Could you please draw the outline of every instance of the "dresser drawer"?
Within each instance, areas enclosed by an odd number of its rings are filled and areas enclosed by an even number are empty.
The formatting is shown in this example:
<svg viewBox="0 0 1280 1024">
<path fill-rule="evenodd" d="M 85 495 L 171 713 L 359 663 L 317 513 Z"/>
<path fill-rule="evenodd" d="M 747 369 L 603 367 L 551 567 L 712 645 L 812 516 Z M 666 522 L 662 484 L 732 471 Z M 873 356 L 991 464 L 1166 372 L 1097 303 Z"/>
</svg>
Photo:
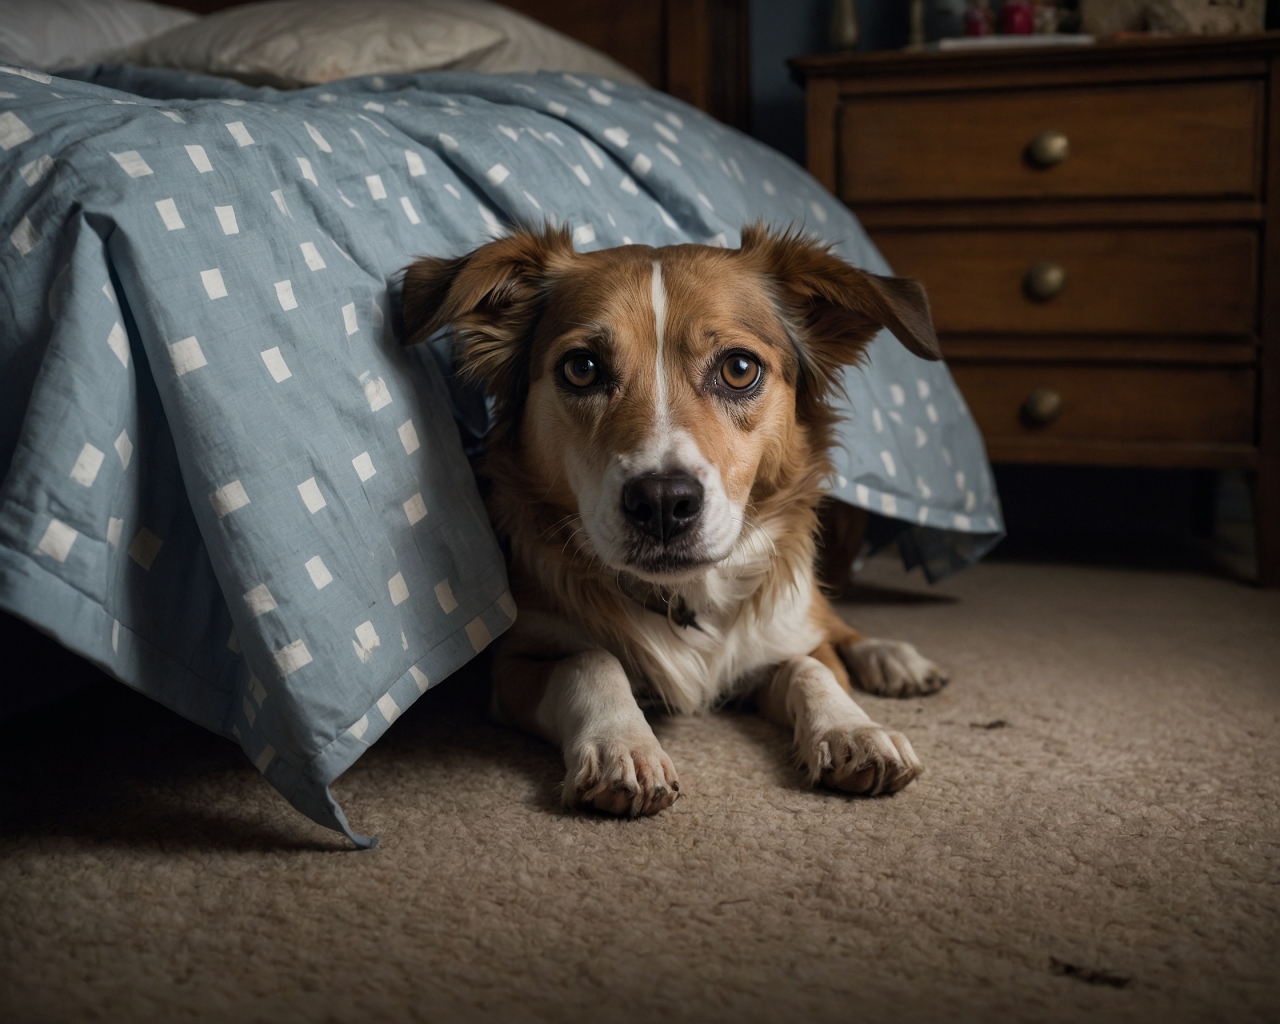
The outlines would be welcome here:
<svg viewBox="0 0 1280 1024">
<path fill-rule="evenodd" d="M 1121 367 L 1062 363 L 1014 364 L 951 363 L 950 369 L 987 441 L 1011 438 L 1129 442 L 1186 442 L 1212 444 L 1252 444 L 1254 439 L 1255 372 L 1252 368 L 1158 367 Z"/>
<path fill-rule="evenodd" d="M 838 194 L 851 205 L 876 202 L 1011 198 L 1248 197 L 1259 195 L 1264 87 L 1260 81 L 1233 81 L 860 97 L 841 106 L 838 116 Z M 1057 163 L 1036 163 L 1031 142 L 1045 131 L 1065 135 L 1067 155 Z M 1049 145 L 1046 160 L 1062 152 Z"/>
<path fill-rule="evenodd" d="M 930 297 L 935 322 L 940 332 L 1034 332 L 1148 334 L 1248 334 L 1256 327 L 1258 235 L 1252 228 L 1228 228 L 878 231 L 874 238 L 896 273 L 921 279 Z"/>
</svg>

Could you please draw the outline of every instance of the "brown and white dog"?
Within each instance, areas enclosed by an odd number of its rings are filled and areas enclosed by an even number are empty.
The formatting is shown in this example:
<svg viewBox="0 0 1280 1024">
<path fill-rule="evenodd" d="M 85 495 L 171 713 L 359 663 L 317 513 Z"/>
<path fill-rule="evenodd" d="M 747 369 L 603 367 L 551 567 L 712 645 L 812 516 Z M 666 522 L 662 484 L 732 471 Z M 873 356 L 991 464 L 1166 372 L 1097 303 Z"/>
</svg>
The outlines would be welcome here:
<svg viewBox="0 0 1280 1024">
<path fill-rule="evenodd" d="M 493 706 L 498 717 L 561 746 L 567 768 L 563 801 L 622 815 L 652 814 L 669 806 L 680 793 L 676 770 L 654 735 L 639 702 L 691 713 L 734 698 L 750 698 L 764 715 L 793 731 L 797 754 L 812 782 L 867 796 L 897 791 L 923 771 L 907 737 L 874 723 L 851 697 L 850 676 L 867 692 L 897 697 L 931 693 L 947 681 L 941 671 L 906 643 L 864 638 L 836 615 L 814 580 L 816 508 L 823 496 L 834 415 L 830 403 L 845 365 L 854 363 L 881 325 L 922 358 L 940 358 L 924 293 L 915 281 L 870 275 L 846 265 L 818 242 L 754 225 L 743 230 L 741 249 L 633 246 L 576 254 L 567 230 L 520 231 L 457 259 L 419 259 L 405 271 L 403 309 L 410 345 L 451 324 L 461 367 L 496 398 L 496 425 L 488 440 L 485 470 L 493 485 L 488 507 L 499 536 L 509 543 L 511 588 L 521 614 L 495 658 Z"/>
</svg>

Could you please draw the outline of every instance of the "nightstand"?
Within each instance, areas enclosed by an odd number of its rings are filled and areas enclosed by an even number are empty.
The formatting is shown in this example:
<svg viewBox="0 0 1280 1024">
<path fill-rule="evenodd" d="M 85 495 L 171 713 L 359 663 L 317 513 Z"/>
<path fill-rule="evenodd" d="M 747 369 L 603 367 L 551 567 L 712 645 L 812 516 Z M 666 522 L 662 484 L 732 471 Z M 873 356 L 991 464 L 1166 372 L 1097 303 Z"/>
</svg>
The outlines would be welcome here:
<svg viewBox="0 0 1280 1024">
<path fill-rule="evenodd" d="M 897 273 L 919 278 L 928 289 L 944 353 L 997 462 L 1245 469 L 1253 479 L 1260 583 L 1280 583 L 1280 32 L 1248 37 L 1163 39 L 1121 44 L 982 52 L 832 54 L 792 59 L 793 72 L 807 85 L 808 169 L 856 212 Z"/>
</svg>

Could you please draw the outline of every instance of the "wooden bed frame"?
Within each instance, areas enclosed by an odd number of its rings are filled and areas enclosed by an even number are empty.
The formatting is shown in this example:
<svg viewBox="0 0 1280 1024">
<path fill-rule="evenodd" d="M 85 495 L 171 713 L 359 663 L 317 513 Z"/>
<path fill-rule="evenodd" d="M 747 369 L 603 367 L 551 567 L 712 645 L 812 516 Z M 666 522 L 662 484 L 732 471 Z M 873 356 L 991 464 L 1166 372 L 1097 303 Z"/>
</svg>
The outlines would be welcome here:
<svg viewBox="0 0 1280 1024">
<path fill-rule="evenodd" d="M 601 50 L 640 75 L 652 85 L 706 111 L 728 124 L 747 130 L 749 118 L 748 0 L 504 0 L 505 5 L 525 14 L 562 33 Z M 165 0 L 172 4 L 204 15 L 248 0 Z"/>
</svg>

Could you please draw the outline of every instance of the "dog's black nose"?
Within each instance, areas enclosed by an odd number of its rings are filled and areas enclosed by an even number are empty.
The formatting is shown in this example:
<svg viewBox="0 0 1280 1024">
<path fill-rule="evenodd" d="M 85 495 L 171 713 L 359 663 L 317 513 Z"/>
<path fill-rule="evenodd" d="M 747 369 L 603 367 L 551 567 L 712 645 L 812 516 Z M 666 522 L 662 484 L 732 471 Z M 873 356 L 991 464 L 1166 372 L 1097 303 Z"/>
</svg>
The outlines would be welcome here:
<svg viewBox="0 0 1280 1024">
<path fill-rule="evenodd" d="M 700 512 L 704 493 L 701 483 L 690 474 L 683 472 L 652 473 L 634 477 L 625 484 L 622 493 L 624 511 L 628 519 L 646 534 L 664 543 L 681 534 L 692 525 Z"/>
</svg>

